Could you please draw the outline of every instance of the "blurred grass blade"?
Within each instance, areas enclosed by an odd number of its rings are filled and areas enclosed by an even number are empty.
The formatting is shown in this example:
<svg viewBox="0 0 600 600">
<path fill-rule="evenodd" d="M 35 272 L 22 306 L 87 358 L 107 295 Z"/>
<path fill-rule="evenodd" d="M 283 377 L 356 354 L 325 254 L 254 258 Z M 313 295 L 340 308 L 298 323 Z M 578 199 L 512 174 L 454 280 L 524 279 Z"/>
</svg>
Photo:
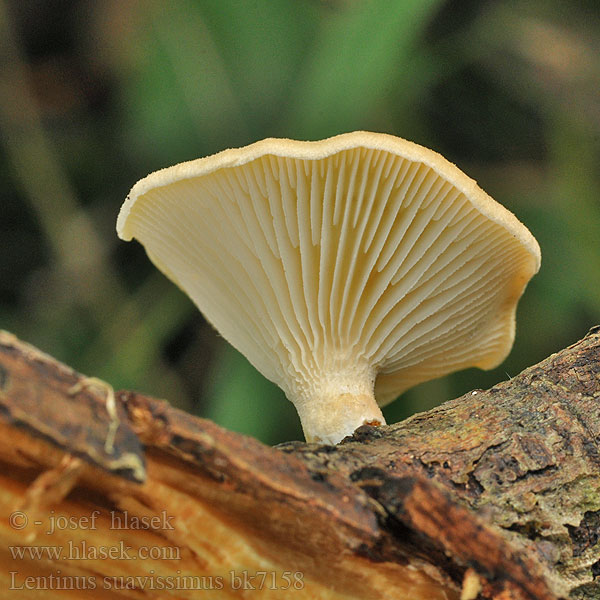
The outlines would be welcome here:
<svg viewBox="0 0 600 600">
<path fill-rule="evenodd" d="M 266 443 L 273 444 L 294 439 L 303 439 L 298 416 L 294 407 L 285 397 L 281 389 L 260 375 L 246 359 L 232 347 L 223 341 L 216 364 L 216 371 L 206 398 L 208 405 L 207 412 L 202 415 L 231 430 L 252 435 Z"/>
<path fill-rule="evenodd" d="M 349 3 L 344 9 L 326 16 L 306 64 L 304 72 L 300 75 L 297 88 L 292 92 L 291 106 L 287 121 L 291 137 L 321 137 L 365 126 L 377 103 L 393 89 L 411 90 L 414 73 L 409 67 L 415 44 L 436 8 L 442 3 L 438 0 L 405 0 L 397 2 L 372 0 Z M 425 68 L 419 60 L 419 68 Z"/>
</svg>

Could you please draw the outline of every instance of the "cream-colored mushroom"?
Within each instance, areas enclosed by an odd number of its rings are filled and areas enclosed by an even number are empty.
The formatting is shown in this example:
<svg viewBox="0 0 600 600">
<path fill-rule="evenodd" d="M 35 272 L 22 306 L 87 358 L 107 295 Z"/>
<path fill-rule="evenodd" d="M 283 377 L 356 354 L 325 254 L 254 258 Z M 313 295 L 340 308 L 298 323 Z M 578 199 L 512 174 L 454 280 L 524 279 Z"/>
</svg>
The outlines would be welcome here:
<svg viewBox="0 0 600 600">
<path fill-rule="evenodd" d="M 121 239 L 138 238 L 157 267 L 183 289 L 218 331 L 264 375 L 281 386 L 298 411 L 307 440 L 336 443 L 363 424 L 384 424 L 380 406 L 415 384 L 467 367 L 493 368 L 503 360 L 513 345 L 516 303 L 541 262 L 538 242 L 514 215 L 493 200 L 455 166 L 435 152 L 391 135 L 355 131 L 318 142 L 269 139 L 155 172 L 135 184 L 120 211 L 117 227 Z"/>
</svg>

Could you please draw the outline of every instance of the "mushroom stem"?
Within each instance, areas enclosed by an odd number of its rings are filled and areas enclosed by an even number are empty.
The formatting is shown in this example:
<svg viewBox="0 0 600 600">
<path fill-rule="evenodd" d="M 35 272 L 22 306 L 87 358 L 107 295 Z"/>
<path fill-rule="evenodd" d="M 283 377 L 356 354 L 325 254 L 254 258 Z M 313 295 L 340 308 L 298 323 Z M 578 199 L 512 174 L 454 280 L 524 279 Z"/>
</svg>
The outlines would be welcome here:
<svg viewBox="0 0 600 600">
<path fill-rule="evenodd" d="M 357 428 L 365 424 L 376 425 L 385 425 L 385 419 L 376 401 L 373 393 L 352 393 L 352 391 L 340 391 L 339 393 L 320 395 L 314 398 L 298 400 L 294 402 L 300 418 L 302 426 L 307 442 L 312 442 L 330 444 L 338 444 L 344 437 L 352 435 Z"/>
</svg>

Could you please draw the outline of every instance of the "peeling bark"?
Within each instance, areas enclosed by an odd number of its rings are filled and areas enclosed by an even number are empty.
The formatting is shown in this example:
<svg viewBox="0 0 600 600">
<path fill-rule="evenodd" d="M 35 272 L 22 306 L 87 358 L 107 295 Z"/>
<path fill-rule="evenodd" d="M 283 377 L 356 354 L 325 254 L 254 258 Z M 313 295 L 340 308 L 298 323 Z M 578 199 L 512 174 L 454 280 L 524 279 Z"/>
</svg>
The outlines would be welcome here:
<svg viewBox="0 0 600 600">
<path fill-rule="evenodd" d="M 59 569 L 63 577 L 88 577 L 97 584 L 95 590 L 20 590 L 22 597 L 143 598 L 246 597 L 347 598 L 546 600 L 600 598 L 600 328 L 595 328 L 580 342 L 487 391 L 478 390 L 394 425 L 379 428 L 364 426 L 336 447 L 294 442 L 271 448 L 170 407 L 167 403 L 131 392 L 113 393 L 109 385 L 84 377 L 8 334 L 0 334 L 0 589 L 24 582 L 28 575 L 48 578 Z M 178 560 L 92 557 L 85 560 L 13 558 L 10 546 L 67 546 L 85 541 L 89 547 L 128 545 L 134 554 L 143 546 L 178 550 Z M 168 590 L 147 589 L 161 577 L 201 577 L 204 588 Z M 46 533 L 51 515 L 75 518 L 78 527 Z M 112 527 L 114 518 L 126 519 L 158 519 L 146 529 Z M 235 589 L 238 583 L 257 586 L 256 573 L 266 573 L 261 590 Z M 26 516 L 27 526 L 15 527 L 9 517 L 17 511 Z M 103 586 L 133 576 L 132 589 Z M 93 511 L 98 511 L 96 529 L 82 526 Z M 295 586 L 285 589 L 287 572 Z"/>
</svg>

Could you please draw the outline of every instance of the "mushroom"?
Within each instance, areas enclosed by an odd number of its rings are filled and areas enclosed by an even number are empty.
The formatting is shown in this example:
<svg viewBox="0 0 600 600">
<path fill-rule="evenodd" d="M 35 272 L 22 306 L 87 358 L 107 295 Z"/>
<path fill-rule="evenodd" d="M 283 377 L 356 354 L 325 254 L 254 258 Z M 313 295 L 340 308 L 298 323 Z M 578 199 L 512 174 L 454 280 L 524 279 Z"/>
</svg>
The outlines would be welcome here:
<svg viewBox="0 0 600 600">
<path fill-rule="evenodd" d="M 364 424 L 385 424 L 380 407 L 413 385 L 471 366 L 489 369 L 496 366 L 507 356 L 514 339 L 516 305 L 527 283 L 540 267 L 540 249 L 534 237 L 515 216 L 492 199 L 453 164 L 431 150 L 391 135 L 358 131 L 315 142 L 269 139 L 157 171 L 136 183 L 118 214 L 117 232 L 123 240 L 138 239 L 155 265 L 190 296 L 211 324 L 265 376 L 279 385 L 297 408 L 307 441 L 335 444 Z"/>
</svg>

